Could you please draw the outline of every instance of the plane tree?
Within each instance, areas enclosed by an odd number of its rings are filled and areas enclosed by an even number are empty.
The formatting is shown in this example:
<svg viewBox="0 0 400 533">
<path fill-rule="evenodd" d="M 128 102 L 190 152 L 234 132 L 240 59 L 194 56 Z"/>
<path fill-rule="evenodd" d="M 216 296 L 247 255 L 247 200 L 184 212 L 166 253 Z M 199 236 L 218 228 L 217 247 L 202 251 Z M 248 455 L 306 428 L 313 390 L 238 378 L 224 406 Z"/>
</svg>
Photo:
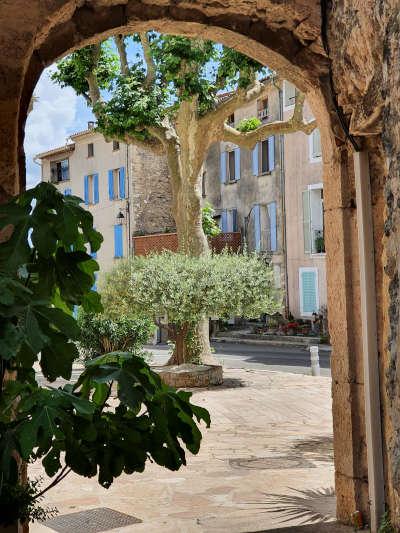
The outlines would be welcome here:
<svg viewBox="0 0 400 533">
<path fill-rule="evenodd" d="M 299 131 L 310 134 L 316 126 L 315 121 L 307 123 L 303 120 L 304 95 L 298 93 L 292 116 L 288 120 L 265 123 L 253 120 L 238 129 L 228 124 L 228 118 L 240 107 L 266 97 L 279 81 L 272 75 L 267 76 L 263 66 L 256 61 L 234 50 L 206 40 L 159 34 L 152 31 L 127 36 L 117 35 L 113 39 L 88 46 L 73 53 L 59 62 L 52 79 L 62 86 L 70 86 L 87 101 L 97 119 L 97 128 L 108 139 L 117 139 L 129 144 L 139 144 L 158 153 L 164 153 L 168 164 L 172 193 L 172 211 L 176 225 L 180 252 L 196 257 L 210 253 L 207 239 L 202 228 L 201 193 L 201 169 L 210 146 L 215 142 L 226 141 L 250 150 L 260 141 L 269 136 Z M 197 324 L 195 333 L 202 348 L 202 362 L 214 362 L 210 349 L 208 334 L 208 321 L 204 319 Z"/>
</svg>

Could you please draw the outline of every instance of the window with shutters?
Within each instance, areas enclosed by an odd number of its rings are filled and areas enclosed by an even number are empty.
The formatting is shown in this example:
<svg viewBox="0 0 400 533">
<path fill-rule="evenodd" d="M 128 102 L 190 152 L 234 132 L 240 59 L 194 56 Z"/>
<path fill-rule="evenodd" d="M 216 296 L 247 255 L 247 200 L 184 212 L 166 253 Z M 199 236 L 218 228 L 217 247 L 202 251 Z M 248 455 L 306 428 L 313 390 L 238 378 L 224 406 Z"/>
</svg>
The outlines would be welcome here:
<svg viewBox="0 0 400 533">
<path fill-rule="evenodd" d="M 125 167 L 114 169 L 109 170 L 108 175 L 109 197 L 110 200 L 116 200 L 125 198 Z"/>
<path fill-rule="evenodd" d="M 51 176 L 50 178 L 52 183 L 56 183 L 69 180 L 70 179 L 69 170 L 69 159 L 65 159 L 60 161 L 50 161 L 50 172 Z"/>
<path fill-rule="evenodd" d="M 258 99 L 257 104 L 258 117 L 261 121 L 265 122 L 268 118 L 269 112 L 268 98 L 265 99 L 259 100 Z"/>
<path fill-rule="evenodd" d="M 120 149 L 120 145 L 119 141 L 115 141 L 114 139 L 113 144 L 113 151 L 116 151 Z"/>
<path fill-rule="evenodd" d="M 258 155 L 259 159 L 258 167 L 259 171 L 258 175 L 266 174 L 273 171 L 275 166 L 275 152 L 274 154 L 275 146 L 275 136 L 271 136 L 257 144 L 259 145 Z"/>
<path fill-rule="evenodd" d="M 312 162 L 320 162 L 322 157 L 321 141 L 319 129 L 315 129 L 311 134 L 309 137 L 309 148 L 310 154 L 309 154 L 311 163 Z"/>
<path fill-rule="evenodd" d="M 295 104 L 296 98 L 296 87 L 292 84 L 289 82 L 285 80 L 283 83 L 283 91 L 284 109 L 288 109 L 292 108 Z"/>
<path fill-rule="evenodd" d="M 228 180 L 230 181 L 234 181 L 236 180 L 236 176 L 235 155 L 235 151 L 233 150 L 228 152 L 227 165 L 227 170 Z"/>
<path fill-rule="evenodd" d="M 94 145 L 93 143 L 89 143 L 87 146 L 88 150 L 88 158 L 93 157 L 94 155 Z"/>
<path fill-rule="evenodd" d="M 319 308 L 318 279 L 318 272 L 317 268 L 305 267 L 299 269 L 299 284 L 300 306 L 300 314 L 303 316 L 311 316 L 314 312 L 318 312 Z"/>
<path fill-rule="evenodd" d="M 98 177 L 97 173 L 92 175 L 85 176 L 85 202 L 88 204 L 94 204 L 98 203 Z"/>
<path fill-rule="evenodd" d="M 302 195 L 303 215 L 303 227 L 304 249 L 305 253 L 320 254 L 325 253 L 324 234 L 323 198 L 323 187 L 319 184 L 314 185 L 310 185 L 307 191 L 303 191 Z"/>
<path fill-rule="evenodd" d="M 234 113 L 230 115 L 227 120 L 227 124 L 232 127 L 234 127 L 235 121 L 235 115 Z"/>
</svg>

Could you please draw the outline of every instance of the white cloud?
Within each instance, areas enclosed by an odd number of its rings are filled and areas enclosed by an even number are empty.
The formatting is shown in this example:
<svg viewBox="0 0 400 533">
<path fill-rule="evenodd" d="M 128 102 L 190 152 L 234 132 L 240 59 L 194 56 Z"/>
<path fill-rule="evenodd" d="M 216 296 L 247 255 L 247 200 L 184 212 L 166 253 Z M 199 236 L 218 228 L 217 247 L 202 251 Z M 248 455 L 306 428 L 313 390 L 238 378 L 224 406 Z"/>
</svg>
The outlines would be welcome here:
<svg viewBox="0 0 400 533">
<path fill-rule="evenodd" d="M 63 89 L 50 80 L 50 74 L 54 67 L 50 67 L 44 71 L 36 87 L 34 94 L 38 97 L 38 101 L 34 103 L 34 108 L 28 117 L 25 132 L 25 141 L 24 145 L 26 157 L 27 169 L 27 188 L 31 187 L 40 181 L 40 167 L 33 162 L 33 157 L 37 154 L 65 144 L 69 133 L 73 130 L 76 123 L 76 113 L 79 100 L 72 88 L 63 88 Z"/>
</svg>

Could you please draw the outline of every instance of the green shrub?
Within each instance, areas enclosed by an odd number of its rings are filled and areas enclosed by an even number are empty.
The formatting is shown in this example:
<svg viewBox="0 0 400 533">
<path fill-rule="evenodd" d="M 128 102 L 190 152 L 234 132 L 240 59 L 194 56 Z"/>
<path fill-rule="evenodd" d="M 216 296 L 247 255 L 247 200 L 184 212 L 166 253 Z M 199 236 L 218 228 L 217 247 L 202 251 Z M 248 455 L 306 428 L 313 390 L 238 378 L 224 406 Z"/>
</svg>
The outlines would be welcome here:
<svg viewBox="0 0 400 533">
<path fill-rule="evenodd" d="M 256 129 L 261 125 L 261 121 L 258 118 L 254 117 L 250 117 L 252 118 L 242 119 L 237 126 L 236 129 L 241 132 L 247 132 L 252 131 Z"/>
<path fill-rule="evenodd" d="M 153 321 L 143 316 L 127 316 L 123 315 L 111 318 L 103 314 L 88 313 L 81 310 L 78 317 L 78 322 L 81 329 L 81 335 L 79 339 L 79 346 L 86 360 L 110 352 L 120 351 L 138 354 L 143 345 L 147 342 L 154 329 Z"/>
</svg>

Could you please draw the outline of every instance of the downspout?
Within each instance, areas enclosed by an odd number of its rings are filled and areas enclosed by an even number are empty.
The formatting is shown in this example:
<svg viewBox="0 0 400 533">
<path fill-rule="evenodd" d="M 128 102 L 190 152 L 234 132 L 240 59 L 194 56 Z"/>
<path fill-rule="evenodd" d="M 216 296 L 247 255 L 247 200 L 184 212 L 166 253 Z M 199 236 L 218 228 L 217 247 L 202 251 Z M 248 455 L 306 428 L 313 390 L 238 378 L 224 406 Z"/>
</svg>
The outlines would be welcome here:
<svg viewBox="0 0 400 533">
<path fill-rule="evenodd" d="M 280 166 L 280 184 L 281 198 L 282 242 L 282 247 L 284 262 L 285 288 L 285 313 L 287 318 L 289 315 L 289 298 L 288 275 L 288 266 L 287 243 L 286 221 L 285 182 L 285 162 L 284 158 L 285 154 L 284 147 L 284 135 L 280 133 L 279 138 Z M 279 102 L 279 120 L 283 122 L 283 92 L 280 85 L 278 88 Z"/>
<path fill-rule="evenodd" d="M 354 166 L 355 174 L 358 236 L 360 283 L 364 380 L 365 414 L 368 473 L 368 481 L 371 519 L 371 533 L 377 533 L 385 508 L 384 474 L 383 467 L 382 436 L 380 402 L 379 364 L 378 357 L 376 305 L 375 272 L 373 229 L 368 151 L 359 151 L 354 153 Z"/>
<path fill-rule="evenodd" d="M 128 256 L 131 257 L 132 253 L 132 243 L 131 226 L 131 222 L 130 205 L 131 207 L 130 198 L 130 176 L 131 172 L 130 172 L 129 149 L 129 144 L 126 144 L 126 163 L 127 185 L 127 201 L 126 205 L 127 221 L 128 245 Z"/>
</svg>

